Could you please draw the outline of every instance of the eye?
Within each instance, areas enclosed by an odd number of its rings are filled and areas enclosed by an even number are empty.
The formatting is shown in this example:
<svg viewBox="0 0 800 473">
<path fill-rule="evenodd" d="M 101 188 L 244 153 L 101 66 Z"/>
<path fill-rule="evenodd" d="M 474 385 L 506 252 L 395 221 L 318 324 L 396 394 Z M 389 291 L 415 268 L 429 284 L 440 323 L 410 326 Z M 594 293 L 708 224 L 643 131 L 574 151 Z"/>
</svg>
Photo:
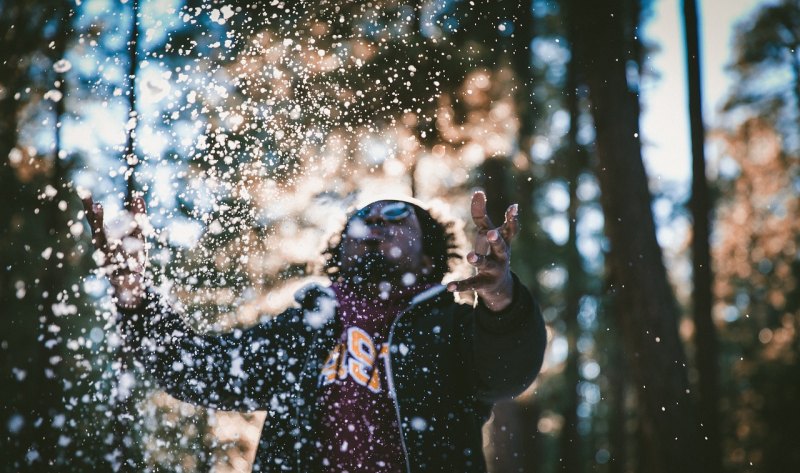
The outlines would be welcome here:
<svg viewBox="0 0 800 473">
<path fill-rule="evenodd" d="M 381 210 L 381 214 L 384 219 L 388 221 L 395 222 L 401 221 L 409 216 L 411 212 L 410 206 L 402 202 L 397 202 L 384 206 Z"/>
</svg>

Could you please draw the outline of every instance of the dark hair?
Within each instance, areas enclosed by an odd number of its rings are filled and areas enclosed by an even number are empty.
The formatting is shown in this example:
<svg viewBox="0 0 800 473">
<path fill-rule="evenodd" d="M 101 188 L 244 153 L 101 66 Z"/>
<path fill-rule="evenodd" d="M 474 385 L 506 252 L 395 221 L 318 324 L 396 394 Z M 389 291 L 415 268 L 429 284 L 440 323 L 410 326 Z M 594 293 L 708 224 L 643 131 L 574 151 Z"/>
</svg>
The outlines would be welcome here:
<svg viewBox="0 0 800 473">
<path fill-rule="evenodd" d="M 461 246 L 455 228 L 455 222 L 440 215 L 435 215 L 413 203 L 407 203 L 412 207 L 419 222 L 422 234 L 423 253 L 431 259 L 432 269 L 429 274 L 418 275 L 420 282 L 440 282 L 448 272 L 452 271 L 451 260 L 460 260 L 462 256 L 459 251 Z M 341 261 L 341 248 L 348 225 L 355 212 L 349 215 L 342 229 L 329 239 L 327 247 L 323 252 L 323 271 L 332 281 L 338 278 Z"/>
</svg>

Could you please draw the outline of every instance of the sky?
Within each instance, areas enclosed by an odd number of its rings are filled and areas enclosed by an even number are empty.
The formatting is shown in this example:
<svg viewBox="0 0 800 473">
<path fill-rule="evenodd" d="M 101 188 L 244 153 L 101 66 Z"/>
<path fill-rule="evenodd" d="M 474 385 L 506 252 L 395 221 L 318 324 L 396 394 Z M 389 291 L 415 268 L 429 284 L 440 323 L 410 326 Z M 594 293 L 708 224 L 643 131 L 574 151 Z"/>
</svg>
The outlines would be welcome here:
<svg viewBox="0 0 800 473">
<path fill-rule="evenodd" d="M 643 154 L 648 173 L 653 180 L 679 184 L 681 188 L 688 189 L 691 176 L 691 159 L 687 100 L 684 30 L 682 22 L 682 0 L 655 0 L 653 7 L 653 16 L 644 26 L 644 37 L 660 47 L 649 55 L 650 68 L 657 72 L 658 77 L 642 83 L 641 100 L 643 107 L 641 125 L 644 142 Z M 698 0 L 701 35 L 701 67 L 704 108 L 704 121 L 708 127 L 718 123 L 716 115 L 731 85 L 731 79 L 725 71 L 725 66 L 730 60 L 734 28 L 737 22 L 746 17 L 759 5 L 774 3 L 761 0 Z"/>
</svg>

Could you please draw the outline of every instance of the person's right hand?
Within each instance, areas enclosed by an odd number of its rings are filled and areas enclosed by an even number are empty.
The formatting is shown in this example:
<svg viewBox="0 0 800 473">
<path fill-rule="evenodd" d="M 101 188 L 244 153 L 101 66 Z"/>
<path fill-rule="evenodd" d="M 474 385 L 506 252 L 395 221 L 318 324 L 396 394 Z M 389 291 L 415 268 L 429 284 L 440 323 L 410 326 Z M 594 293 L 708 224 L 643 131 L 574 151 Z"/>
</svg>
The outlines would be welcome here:
<svg viewBox="0 0 800 473">
<path fill-rule="evenodd" d="M 117 306 L 124 308 L 134 308 L 140 305 L 145 295 L 145 272 L 147 259 L 145 233 L 151 231 L 147 218 L 144 199 L 135 197 L 128 212 L 128 218 L 123 220 L 123 228 L 119 228 L 114 238 L 109 239 L 103 218 L 103 206 L 93 201 L 91 195 L 81 198 L 92 235 L 92 242 L 96 250 L 94 256 L 102 274 L 107 275 L 115 293 Z"/>
</svg>

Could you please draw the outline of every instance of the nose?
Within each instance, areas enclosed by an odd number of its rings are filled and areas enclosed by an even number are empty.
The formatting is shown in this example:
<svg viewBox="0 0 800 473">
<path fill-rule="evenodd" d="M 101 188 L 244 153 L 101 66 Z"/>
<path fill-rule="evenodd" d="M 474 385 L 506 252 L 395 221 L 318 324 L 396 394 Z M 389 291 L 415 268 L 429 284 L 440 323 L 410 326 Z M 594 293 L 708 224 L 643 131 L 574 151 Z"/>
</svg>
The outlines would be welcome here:
<svg viewBox="0 0 800 473">
<path fill-rule="evenodd" d="M 377 206 L 371 208 L 369 212 L 364 218 L 364 222 L 368 225 L 377 225 L 379 226 L 385 224 L 385 219 L 382 214 L 379 208 Z"/>
</svg>

